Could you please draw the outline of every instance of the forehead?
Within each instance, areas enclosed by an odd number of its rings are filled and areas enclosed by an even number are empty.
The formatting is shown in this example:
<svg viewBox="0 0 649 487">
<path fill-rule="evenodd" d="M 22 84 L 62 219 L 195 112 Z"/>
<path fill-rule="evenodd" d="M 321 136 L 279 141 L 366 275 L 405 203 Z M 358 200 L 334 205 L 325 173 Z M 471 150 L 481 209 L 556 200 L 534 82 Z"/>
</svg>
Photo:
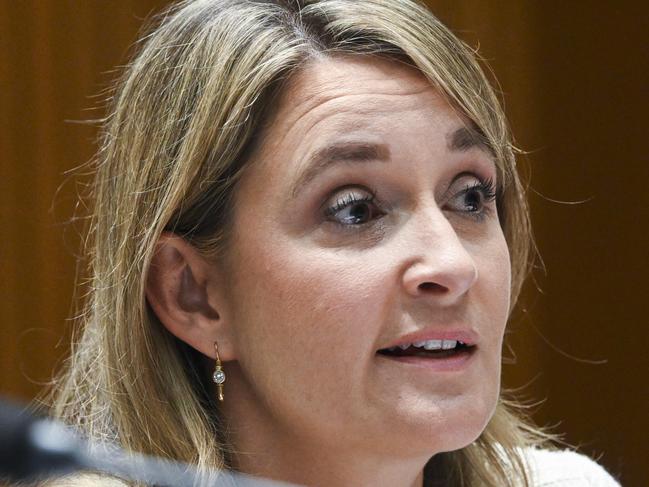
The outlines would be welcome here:
<svg viewBox="0 0 649 487">
<path fill-rule="evenodd" d="M 379 142 L 382 138 L 395 136 L 395 124 L 408 129 L 411 139 L 417 130 L 420 138 L 449 136 L 454 129 L 471 126 L 458 109 L 454 110 L 439 94 L 430 81 L 414 68 L 396 60 L 366 55 L 319 55 L 306 62 L 284 85 L 258 135 L 252 166 L 271 164 L 275 154 L 285 159 L 288 150 L 292 152 L 292 162 L 298 162 L 309 152 L 329 143 L 359 136 L 370 142 Z M 409 124 L 399 124 L 400 119 L 406 118 Z"/>
<path fill-rule="evenodd" d="M 392 114 L 396 111 L 411 111 L 420 109 L 424 99 L 433 106 L 439 104 L 440 98 L 428 80 L 415 69 L 399 62 L 370 56 L 338 56 L 336 57 L 320 57 L 311 61 L 292 77 L 283 91 L 278 103 L 271 129 L 290 131 L 296 127 L 308 131 L 316 123 L 328 122 L 326 127 L 331 129 L 364 128 L 379 120 L 381 115 Z"/>
<path fill-rule="evenodd" d="M 432 89 L 431 83 L 417 70 L 400 62 L 373 56 L 335 56 L 333 57 L 319 57 L 307 63 L 291 80 L 283 101 L 289 104 L 307 105 L 311 103 L 324 102 L 338 96 L 353 95 L 383 95 L 387 96 L 417 94 Z"/>
</svg>

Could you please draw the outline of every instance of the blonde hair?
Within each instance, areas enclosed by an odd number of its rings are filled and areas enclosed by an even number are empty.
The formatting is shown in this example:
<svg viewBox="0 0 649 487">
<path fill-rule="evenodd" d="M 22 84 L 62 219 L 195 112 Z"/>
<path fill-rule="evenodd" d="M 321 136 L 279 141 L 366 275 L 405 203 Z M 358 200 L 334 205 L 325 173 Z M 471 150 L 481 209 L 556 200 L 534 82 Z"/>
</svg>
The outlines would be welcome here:
<svg viewBox="0 0 649 487">
<path fill-rule="evenodd" d="M 405 63 L 419 70 L 476 128 L 494 153 L 499 175 L 498 205 L 501 223 L 510 251 L 512 267 L 512 308 L 530 267 L 532 242 L 524 188 L 517 174 L 513 145 L 502 109 L 472 50 L 455 37 L 424 6 L 409 0 L 201 0 L 183 2 L 163 13 L 157 26 L 145 39 L 117 85 L 104 126 L 101 146 L 94 161 L 95 178 L 91 193 L 94 203 L 88 230 L 89 290 L 70 357 L 53 390 L 53 414 L 76 426 L 92 438 L 115 441 L 128 449 L 215 468 L 227 467 L 232 450 L 226 443 L 222 423 L 211 395 L 208 375 L 200 366 L 200 354 L 169 334 L 145 303 L 145 280 L 157 239 L 165 229 L 181 235 L 214 260 L 227 251 L 232 196 L 249 155 L 284 83 L 311 58 L 332 55 L 374 55 Z M 483 434 L 467 448 L 434 456 L 425 470 L 426 485 L 530 485 L 522 449 L 532 446 L 548 446 L 552 436 L 526 420 L 519 405 L 502 394 L 495 412 Z"/>
</svg>

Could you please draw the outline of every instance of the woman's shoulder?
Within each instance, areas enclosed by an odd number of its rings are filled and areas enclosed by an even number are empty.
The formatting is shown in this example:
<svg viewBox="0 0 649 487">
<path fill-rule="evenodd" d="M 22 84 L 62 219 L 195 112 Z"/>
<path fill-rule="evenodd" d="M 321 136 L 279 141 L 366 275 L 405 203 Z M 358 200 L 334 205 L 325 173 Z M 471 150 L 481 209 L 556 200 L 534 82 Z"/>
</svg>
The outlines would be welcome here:
<svg viewBox="0 0 649 487">
<path fill-rule="evenodd" d="M 92 473 L 83 473 L 81 474 L 75 474 L 50 480 L 38 484 L 38 487 L 127 487 L 128 484 L 116 478 Z"/>
<path fill-rule="evenodd" d="M 528 460 L 531 472 L 532 482 L 533 487 L 557 487 L 561 486 L 582 487 L 620 487 L 620 483 L 600 465 L 587 456 L 570 450 L 552 450 L 529 448 L 525 450 L 525 455 Z"/>
</svg>

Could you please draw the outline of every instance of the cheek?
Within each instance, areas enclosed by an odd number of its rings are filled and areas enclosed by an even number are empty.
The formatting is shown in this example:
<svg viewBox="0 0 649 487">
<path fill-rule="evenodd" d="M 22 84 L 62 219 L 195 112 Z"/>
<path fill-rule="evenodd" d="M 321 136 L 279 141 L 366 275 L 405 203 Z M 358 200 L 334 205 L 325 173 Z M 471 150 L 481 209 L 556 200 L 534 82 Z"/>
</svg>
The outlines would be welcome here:
<svg viewBox="0 0 649 487">
<path fill-rule="evenodd" d="M 506 325 L 509 314 L 510 304 L 511 271 L 510 256 L 504 236 L 499 236 L 483 247 L 479 259 L 479 285 L 474 289 L 483 312 L 489 319 L 489 326 L 484 330 L 490 337 L 494 352 L 494 357 L 500 361 L 500 353 Z"/>
<path fill-rule="evenodd" d="M 509 249 L 504 235 L 499 225 L 493 224 L 489 230 L 487 235 L 473 246 L 470 251 L 478 265 L 478 275 L 484 286 L 488 287 L 492 297 L 486 299 L 490 306 L 495 307 L 501 307 L 505 303 L 509 305 L 511 281 L 511 267 Z"/>
<path fill-rule="evenodd" d="M 503 235 L 498 245 L 498 249 L 493 260 L 494 269 L 493 270 L 497 280 L 494 284 L 494 288 L 499 292 L 499 301 L 502 307 L 502 312 L 506 321 L 509 315 L 511 295 L 511 264 L 509 250 Z"/>
<path fill-rule="evenodd" d="M 360 353 L 370 350 L 378 332 L 384 294 L 389 289 L 381 269 L 364 259 L 354 258 L 344 254 L 295 246 L 278 238 L 272 248 L 253 246 L 240 248 L 239 268 L 233 289 L 236 303 L 236 332 L 242 363 L 253 372 L 261 367 L 272 366 L 275 370 L 291 368 L 290 375 L 297 381 L 310 380 L 315 373 L 322 375 L 324 368 L 353 370 Z"/>
<path fill-rule="evenodd" d="M 488 283 L 489 291 L 489 296 L 484 299 L 489 307 L 506 318 L 509 310 L 511 286 L 511 267 L 509 254 L 506 246 L 504 243 L 493 249 L 483 266 L 482 275 Z"/>
</svg>

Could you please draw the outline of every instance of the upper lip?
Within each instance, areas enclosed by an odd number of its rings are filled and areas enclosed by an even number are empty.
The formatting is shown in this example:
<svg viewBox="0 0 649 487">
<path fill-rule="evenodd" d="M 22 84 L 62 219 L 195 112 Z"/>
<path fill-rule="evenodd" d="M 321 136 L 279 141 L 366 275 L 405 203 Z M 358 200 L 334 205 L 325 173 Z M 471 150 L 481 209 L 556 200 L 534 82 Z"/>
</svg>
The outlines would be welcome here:
<svg viewBox="0 0 649 487">
<path fill-rule="evenodd" d="M 468 346 L 473 346 L 477 344 L 479 339 L 477 332 L 469 328 L 451 329 L 428 328 L 401 336 L 391 343 L 381 349 L 381 350 L 399 346 L 399 345 L 410 344 L 416 342 L 431 340 L 453 340 L 461 342 Z"/>
</svg>

